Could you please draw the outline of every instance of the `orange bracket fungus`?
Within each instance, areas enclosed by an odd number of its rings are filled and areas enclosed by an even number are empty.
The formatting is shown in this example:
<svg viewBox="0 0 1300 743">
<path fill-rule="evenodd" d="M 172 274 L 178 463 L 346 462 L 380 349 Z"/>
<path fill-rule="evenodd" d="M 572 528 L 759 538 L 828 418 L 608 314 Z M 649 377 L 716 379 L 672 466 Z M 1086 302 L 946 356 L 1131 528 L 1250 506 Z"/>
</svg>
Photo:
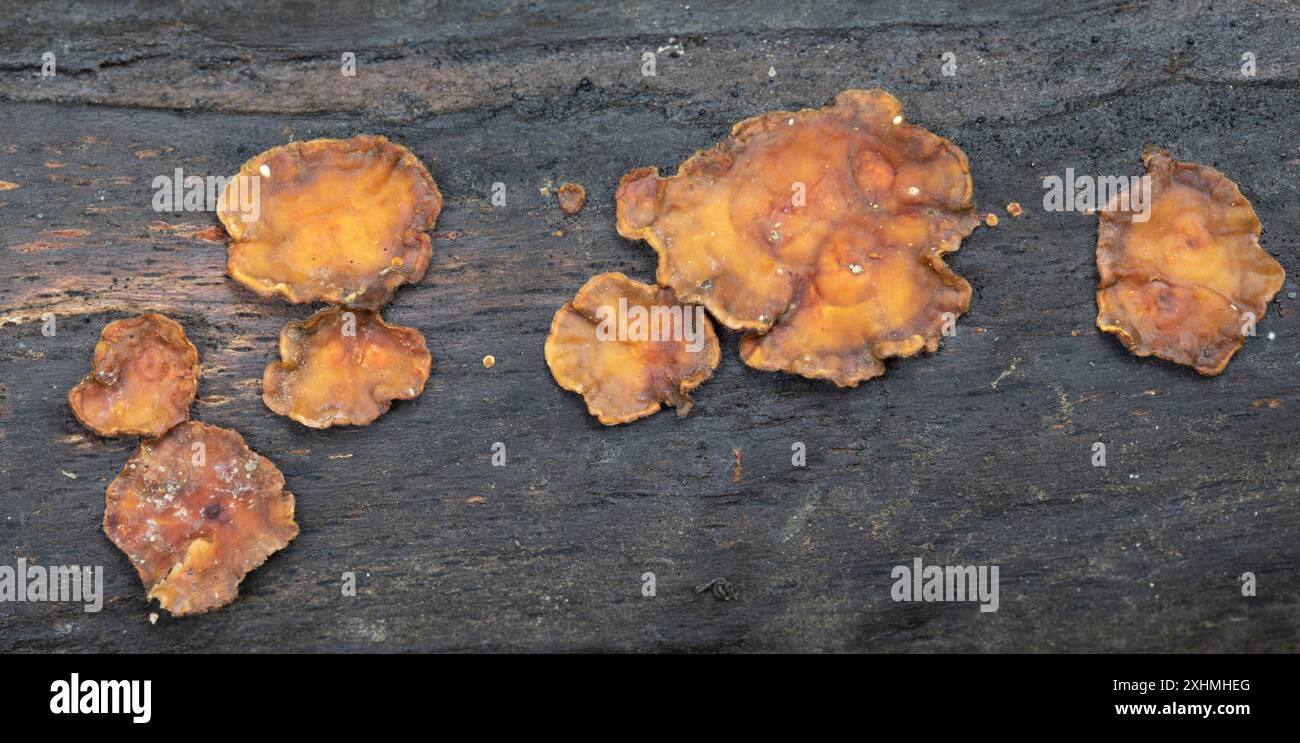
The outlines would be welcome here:
<svg viewBox="0 0 1300 743">
<path fill-rule="evenodd" d="M 1167 150 L 1148 149 L 1143 158 L 1151 186 L 1146 211 L 1122 209 L 1118 194 L 1100 214 L 1097 253 L 1099 275 L 1097 327 L 1116 336 L 1136 356 L 1152 355 L 1192 367 L 1199 373 L 1212 376 L 1221 373 L 1265 313 L 1269 301 L 1284 286 L 1284 268 L 1259 246 L 1261 225 L 1250 203 L 1228 177 L 1209 167 L 1173 160 Z"/>
<path fill-rule="evenodd" d="M 112 542 L 129 557 L 147 588 L 149 599 L 157 599 L 163 608 L 175 615 L 202 613 L 233 601 L 244 576 L 297 536 L 293 494 L 284 491 L 284 477 L 272 462 L 250 450 L 237 432 L 197 422 L 181 423 L 160 439 L 143 443 L 107 489 L 103 529 Z"/>
<path fill-rule="evenodd" d="M 288 323 L 282 331 L 280 342 L 281 361 L 268 364 L 263 377 L 263 400 L 271 410 L 315 429 L 338 425 L 366 425 L 386 412 L 393 401 L 418 398 L 430 376 L 431 356 L 422 335 L 415 329 L 386 324 L 376 312 L 335 307 L 319 311 L 305 321 Z"/>
<path fill-rule="evenodd" d="M 956 249 L 978 224 L 966 156 L 952 142 L 903 120 L 901 103 L 884 90 L 849 90 L 821 109 L 767 113 L 736 124 L 726 140 L 685 160 L 674 176 L 663 178 L 655 167 L 633 170 L 622 179 L 617 195 L 617 228 L 624 237 L 646 240 L 658 253 L 657 283 L 671 288 L 682 302 L 701 303 L 726 326 L 748 332 L 739 345 L 743 360 L 755 369 L 787 371 L 849 387 L 884 373 L 883 359 L 936 350 L 940 337 L 970 305 L 971 286 L 947 267 L 941 256 Z"/>
<path fill-rule="evenodd" d="M 670 289 L 639 283 L 620 273 L 604 273 L 591 278 L 572 300 L 556 311 L 545 346 L 545 359 L 559 386 L 582 395 L 590 413 L 605 425 L 623 424 L 655 413 L 665 404 L 675 406 L 680 417 L 687 414 L 693 402 L 689 393 L 711 377 L 719 362 L 720 348 L 716 333 L 701 307 L 678 303 Z"/>
<path fill-rule="evenodd" d="M 190 407 L 195 398 L 199 373 L 197 352 L 178 323 L 159 314 L 150 313 L 109 323 L 103 330 L 94 351 L 91 372 L 68 393 L 68 403 L 76 418 L 93 431 L 104 436 L 131 434 L 152 437 L 160 435 L 189 417 Z"/>
<path fill-rule="evenodd" d="M 432 256 L 429 235 L 442 208 L 442 198 L 433 178 L 413 153 L 381 136 L 365 135 L 346 140 L 320 139 L 273 148 L 249 160 L 228 184 L 218 206 L 218 215 L 231 237 L 227 267 L 229 275 L 263 297 L 279 295 L 294 303 L 327 302 L 367 309 L 381 308 L 400 285 L 420 281 Z"/>
</svg>

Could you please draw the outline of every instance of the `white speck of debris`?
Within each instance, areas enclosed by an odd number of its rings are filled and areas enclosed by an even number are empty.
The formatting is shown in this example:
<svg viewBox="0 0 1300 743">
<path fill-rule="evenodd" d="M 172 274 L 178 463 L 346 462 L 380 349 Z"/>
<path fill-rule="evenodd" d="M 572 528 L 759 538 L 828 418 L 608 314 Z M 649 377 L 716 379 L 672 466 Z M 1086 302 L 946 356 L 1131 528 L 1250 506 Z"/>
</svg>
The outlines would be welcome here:
<svg viewBox="0 0 1300 743">
<path fill-rule="evenodd" d="M 1275 340 L 1276 334 L 1272 331 L 1270 331 L 1267 335 L 1268 340 L 1271 341 Z"/>
<path fill-rule="evenodd" d="M 151 612 L 149 615 L 149 621 L 151 625 L 155 625 L 157 623 L 159 616 L 156 612 Z"/>
<path fill-rule="evenodd" d="M 792 116 L 788 121 L 787 123 L 792 126 L 795 124 L 795 120 Z"/>
<path fill-rule="evenodd" d="M 770 66 L 768 73 L 768 77 L 774 78 L 776 75 L 776 71 L 774 66 Z"/>
<path fill-rule="evenodd" d="M 77 475 L 76 474 L 66 470 L 61 470 L 62 474 L 66 477 L 70 479 L 76 479 Z"/>
<path fill-rule="evenodd" d="M 271 172 L 269 168 L 266 164 L 259 165 L 259 171 L 262 176 L 268 178 L 271 176 Z"/>
<path fill-rule="evenodd" d="M 900 115 L 896 115 L 892 120 L 893 125 L 900 125 L 903 121 L 903 117 Z"/>
<path fill-rule="evenodd" d="M 991 387 L 996 390 L 1000 382 L 1016 371 L 1020 358 L 1013 358 L 1008 368 L 1001 373 L 1000 373 L 998 377 L 990 383 Z"/>
<path fill-rule="evenodd" d="M 911 186 L 906 190 L 909 195 L 914 197 L 920 195 L 920 189 L 915 186 Z"/>
<path fill-rule="evenodd" d="M 1140 475 L 1137 473 L 1130 473 L 1129 476 L 1130 479 L 1139 479 Z"/>
<path fill-rule="evenodd" d="M 863 267 L 856 263 L 848 264 L 848 270 L 854 274 L 861 274 L 863 271 Z"/>
<path fill-rule="evenodd" d="M 657 49 L 657 53 L 661 54 L 667 51 L 671 57 L 680 57 L 684 52 L 684 46 L 674 37 L 670 37 L 666 45 L 661 46 Z"/>
</svg>

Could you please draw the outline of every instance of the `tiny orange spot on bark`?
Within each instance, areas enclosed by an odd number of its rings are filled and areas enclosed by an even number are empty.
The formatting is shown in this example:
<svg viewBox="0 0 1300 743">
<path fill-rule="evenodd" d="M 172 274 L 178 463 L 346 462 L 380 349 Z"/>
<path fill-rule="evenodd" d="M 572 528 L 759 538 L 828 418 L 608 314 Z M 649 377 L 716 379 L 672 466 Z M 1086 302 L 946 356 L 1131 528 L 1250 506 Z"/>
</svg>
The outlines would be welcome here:
<svg viewBox="0 0 1300 743">
<path fill-rule="evenodd" d="M 584 187 L 574 183 L 564 183 L 558 188 L 557 197 L 561 210 L 567 215 L 571 216 L 577 214 L 585 205 L 586 193 Z"/>
</svg>

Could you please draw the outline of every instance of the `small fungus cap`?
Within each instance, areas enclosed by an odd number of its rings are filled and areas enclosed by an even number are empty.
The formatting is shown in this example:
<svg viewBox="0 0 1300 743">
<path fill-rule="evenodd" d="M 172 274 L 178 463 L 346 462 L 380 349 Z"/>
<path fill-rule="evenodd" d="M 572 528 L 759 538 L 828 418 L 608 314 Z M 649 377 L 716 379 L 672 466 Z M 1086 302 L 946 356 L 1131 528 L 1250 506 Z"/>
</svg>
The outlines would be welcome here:
<svg viewBox="0 0 1300 743">
<path fill-rule="evenodd" d="M 721 349 L 711 323 L 700 308 L 678 302 L 670 289 L 639 283 L 620 273 L 604 273 L 591 278 L 572 299 L 556 312 L 545 346 L 545 359 L 559 386 L 582 395 L 591 414 L 603 424 L 612 425 L 629 422 L 655 413 L 664 405 L 676 406 L 680 417 L 686 414 L 693 403 L 689 393 L 711 377 L 718 364 Z"/>
<path fill-rule="evenodd" d="M 297 536 L 293 495 L 283 490 L 284 477 L 271 461 L 250 450 L 238 432 L 196 422 L 184 422 L 156 441 L 144 441 L 107 489 L 103 528 L 108 538 L 131 559 L 147 589 L 148 596 L 174 615 L 198 614 L 234 601 L 242 578 Z"/>
<path fill-rule="evenodd" d="M 367 425 L 389 410 L 393 401 L 414 399 L 421 394 L 430 374 L 431 358 L 423 335 L 416 329 L 386 324 L 377 312 L 332 307 L 316 313 L 305 321 L 288 323 L 282 331 L 280 341 L 281 360 L 268 365 L 263 376 L 263 401 L 271 410 L 315 429 L 339 425 Z"/>
<path fill-rule="evenodd" d="M 1207 166 L 1175 161 L 1167 150 L 1148 149 L 1143 158 L 1150 181 L 1149 209 L 1145 221 L 1129 196 L 1125 205 L 1113 200 L 1100 214 L 1096 255 L 1099 274 L 1097 327 L 1116 336 L 1136 356 L 1154 356 L 1189 366 L 1207 377 L 1221 373 L 1244 342 L 1246 331 L 1264 317 L 1269 302 L 1285 283 L 1285 269 L 1258 244 L 1262 226 L 1249 202 L 1224 174 Z"/>
<path fill-rule="evenodd" d="M 586 202 L 586 192 L 583 186 L 573 183 L 563 183 L 557 191 L 558 202 L 563 213 L 570 216 L 575 215 L 580 212 Z"/>
<path fill-rule="evenodd" d="M 68 404 L 78 421 L 103 437 L 130 434 L 150 437 L 159 436 L 187 418 L 196 395 L 199 372 L 197 351 L 177 322 L 159 314 L 147 314 L 114 321 L 105 326 L 93 354 L 92 371 L 68 393 Z"/>
</svg>

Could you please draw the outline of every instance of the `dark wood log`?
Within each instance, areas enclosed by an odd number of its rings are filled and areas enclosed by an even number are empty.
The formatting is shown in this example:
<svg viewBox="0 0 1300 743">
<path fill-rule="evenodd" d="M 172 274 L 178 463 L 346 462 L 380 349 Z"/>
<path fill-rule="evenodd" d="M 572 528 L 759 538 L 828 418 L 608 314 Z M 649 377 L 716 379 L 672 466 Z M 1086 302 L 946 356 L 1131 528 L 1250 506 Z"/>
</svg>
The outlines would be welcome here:
<svg viewBox="0 0 1300 743">
<path fill-rule="evenodd" d="M 0 192 L 0 563 L 104 565 L 106 603 L 96 615 L 74 604 L 0 603 L 0 651 L 369 650 L 1293 651 L 1300 649 L 1300 448 L 1300 315 L 1293 278 L 1224 375 L 1209 379 L 1168 363 L 1135 358 L 1094 327 L 1095 218 L 1042 210 L 1042 177 L 1063 172 L 1137 174 L 1148 142 L 1223 171 L 1240 184 L 1266 226 L 1262 244 L 1293 274 L 1300 269 L 1300 56 L 1295 5 L 1191 2 L 996 3 L 766 3 L 729 7 L 494 2 L 463 9 L 384 2 L 324 4 L 307 17 L 260 3 L 206 3 L 180 11 L 109 4 L 73 12 L 66 3 L 31 2 L 0 17 L 0 180 L 17 186 Z M 620 175 L 637 165 L 672 167 L 740 119 L 770 109 L 819 105 L 841 89 L 881 85 L 901 98 L 911 119 L 955 140 L 970 157 L 979 206 L 1003 215 L 999 228 L 977 230 L 950 263 L 976 287 L 975 304 L 937 354 L 891 363 L 886 376 L 850 390 L 744 367 L 726 333 L 721 367 L 683 420 L 666 412 L 628 426 L 603 428 L 550 379 L 541 351 L 552 314 L 590 275 L 610 269 L 652 279 L 654 253 L 615 234 L 613 193 Z M 225 243 L 212 213 L 156 214 L 151 181 L 168 174 L 229 175 L 249 156 L 292 139 L 384 133 L 422 157 L 447 197 L 426 280 L 398 292 L 385 317 L 425 333 L 435 361 L 426 393 L 362 429 L 312 431 L 266 410 L 259 381 L 284 323 L 313 309 L 258 298 L 224 276 Z M 105 322 L 150 309 L 183 322 L 203 361 L 196 419 L 236 429 L 282 468 L 298 500 L 299 539 L 248 577 L 236 602 L 207 616 L 151 623 L 139 578 L 100 530 L 104 489 L 136 445 L 87 433 L 65 407 Z M 999 564 L 1000 610 L 982 614 L 971 604 L 893 602 L 890 570 L 917 557 L 934 564 Z M 587 187 L 587 208 L 568 219 L 541 190 L 567 180 Z M 731 582 L 734 601 L 693 589 L 717 577 Z M 490 206 L 491 183 L 507 184 L 507 206 Z M 655 77 L 641 76 L 641 52 L 657 52 Z M 41 78 L 42 52 L 56 53 L 57 75 Z M 340 75 L 341 54 L 356 53 L 357 77 Z M 807 445 L 807 467 L 791 467 L 792 443 Z M 358 596 L 340 594 L 345 571 L 358 574 Z M 657 596 L 641 596 L 641 574 L 656 573 Z M 1093 442 L 1107 445 L 1107 467 L 1091 466 Z M 507 466 L 491 466 L 492 443 L 505 443 Z M 1244 572 L 1257 576 L 1258 596 L 1241 595 Z M 1257 75 L 1242 76 L 1243 53 L 1257 55 Z M 943 53 L 956 54 L 956 75 L 941 74 Z M 41 334 L 43 314 L 55 314 L 58 333 Z M 1018 220 L 1001 212 L 1013 200 L 1026 208 Z"/>
</svg>

